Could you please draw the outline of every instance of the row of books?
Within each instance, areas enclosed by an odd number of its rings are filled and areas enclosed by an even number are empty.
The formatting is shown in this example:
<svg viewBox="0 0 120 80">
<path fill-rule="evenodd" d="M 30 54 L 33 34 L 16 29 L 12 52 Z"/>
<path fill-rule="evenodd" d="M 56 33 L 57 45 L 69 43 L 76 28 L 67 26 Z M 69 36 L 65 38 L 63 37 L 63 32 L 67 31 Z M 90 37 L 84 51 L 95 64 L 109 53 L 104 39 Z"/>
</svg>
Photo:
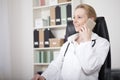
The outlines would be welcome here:
<svg viewBox="0 0 120 80">
<path fill-rule="evenodd" d="M 39 30 L 34 30 L 34 48 L 38 48 L 49 47 L 50 43 L 49 42 L 49 38 L 54 38 L 54 36 L 51 31 L 50 29 L 44 29 L 46 30 L 41 29 Z"/>
<path fill-rule="evenodd" d="M 50 63 L 53 59 L 54 58 L 53 51 L 36 51 L 34 54 L 34 63 Z"/>
<path fill-rule="evenodd" d="M 72 20 L 72 15 L 71 8 L 71 4 L 66 4 L 68 5 L 64 5 L 53 7 L 55 6 L 51 7 L 50 8 L 50 25 L 58 25 L 65 24 L 68 22 L 66 21 Z"/>
<path fill-rule="evenodd" d="M 50 9 L 50 17 L 49 15 L 46 19 L 40 18 L 36 18 L 35 21 L 35 28 L 40 28 L 46 26 L 50 26 L 61 25 L 65 25 L 68 23 L 66 22 L 72 20 L 72 11 L 71 4 L 66 4 L 68 5 L 55 6 L 51 6 Z"/>
<path fill-rule="evenodd" d="M 34 30 L 34 48 L 38 48 L 51 47 L 61 47 L 62 46 L 64 42 L 64 38 L 55 38 L 50 29 L 47 29 L 43 30 L 45 29 L 42 29 L 38 30 Z"/>
<path fill-rule="evenodd" d="M 34 6 L 41 6 L 52 5 L 50 6 L 54 5 L 58 5 L 56 4 L 61 3 L 72 1 L 70 0 L 34 0 Z"/>
</svg>

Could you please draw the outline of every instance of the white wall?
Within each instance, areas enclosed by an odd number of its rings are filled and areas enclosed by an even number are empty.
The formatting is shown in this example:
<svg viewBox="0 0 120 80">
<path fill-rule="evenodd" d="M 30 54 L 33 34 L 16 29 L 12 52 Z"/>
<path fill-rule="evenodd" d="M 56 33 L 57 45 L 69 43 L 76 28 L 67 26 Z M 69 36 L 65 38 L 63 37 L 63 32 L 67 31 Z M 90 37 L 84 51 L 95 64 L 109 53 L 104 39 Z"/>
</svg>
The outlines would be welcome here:
<svg viewBox="0 0 120 80">
<path fill-rule="evenodd" d="M 119 36 L 120 32 L 120 8 L 119 10 L 120 6 L 120 0 L 83 0 L 83 3 L 87 3 L 94 7 L 96 11 L 98 16 L 104 16 L 106 20 L 109 32 L 111 45 L 111 49 L 112 53 L 111 51 L 112 63 L 112 68 L 114 69 L 116 68 L 120 69 L 120 63 L 119 65 L 120 61 L 119 63 L 120 59 L 120 34 Z"/>
<path fill-rule="evenodd" d="M 10 38 L 9 31 L 8 16 L 8 5 L 7 0 L 0 0 L 0 80 L 9 80 L 11 76 L 11 62 L 10 47 Z"/>
<path fill-rule="evenodd" d="M 32 58 L 33 50 L 33 32 L 32 15 L 32 0 L 8 0 L 9 5 L 8 6 L 8 10 L 10 31 L 10 41 L 11 45 L 10 43 L 11 55 L 11 70 L 12 70 L 11 74 L 12 80 L 31 80 L 33 73 L 33 69 L 32 65 L 33 57 Z"/>
</svg>

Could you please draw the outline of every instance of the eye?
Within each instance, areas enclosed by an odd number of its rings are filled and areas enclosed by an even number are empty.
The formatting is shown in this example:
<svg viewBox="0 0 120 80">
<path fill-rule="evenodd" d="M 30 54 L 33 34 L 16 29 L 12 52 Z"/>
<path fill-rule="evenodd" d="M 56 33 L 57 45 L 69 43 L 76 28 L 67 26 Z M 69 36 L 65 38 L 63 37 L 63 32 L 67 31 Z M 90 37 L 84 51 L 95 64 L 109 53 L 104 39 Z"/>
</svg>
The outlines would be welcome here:
<svg viewBox="0 0 120 80">
<path fill-rule="evenodd" d="M 79 16 L 77 17 L 80 19 L 83 17 Z"/>
</svg>

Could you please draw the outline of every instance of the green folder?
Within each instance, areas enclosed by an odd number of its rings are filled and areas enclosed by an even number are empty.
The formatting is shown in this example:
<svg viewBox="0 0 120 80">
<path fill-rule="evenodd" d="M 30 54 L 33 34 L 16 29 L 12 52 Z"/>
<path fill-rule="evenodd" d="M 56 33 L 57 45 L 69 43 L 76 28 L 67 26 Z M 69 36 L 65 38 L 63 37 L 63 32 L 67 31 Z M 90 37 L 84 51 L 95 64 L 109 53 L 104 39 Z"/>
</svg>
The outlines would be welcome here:
<svg viewBox="0 0 120 80">
<path fill-rule="evenodd" d="M 61 23 L 62 25 L 67 24 L 67 18 L 66 9 L 66 5 L 61 5 Z"/>
<path fill-rule="evenodd" d="M 43 58 L 44 61 L 42 62 L 47 63 L 47 51 L 44 51 L 43 57 L 44 59 Z"/>
<path fill-rule="evenodd" d="M 34 61 L 35 63 L 39 63 L 40 62 L 39 51 L 36 51 L 34 55 Z"/>
<path fill-rule="evenodd" d="M 53 51 L 51 51 L 50 56 L 50 63 L 53 59 Z"/>
<path fill-rule="evenodd" d="M 47 62 L 50 63 L 50 53 L 51 55 L 50 51 L 47 51 Z"/>
<path fill-rule="evenodd" d="M 44 63 L 44 51 L 41 51 L 41 55 L 40 60 L 41 58 L 41 63 Z"/>
</svg>

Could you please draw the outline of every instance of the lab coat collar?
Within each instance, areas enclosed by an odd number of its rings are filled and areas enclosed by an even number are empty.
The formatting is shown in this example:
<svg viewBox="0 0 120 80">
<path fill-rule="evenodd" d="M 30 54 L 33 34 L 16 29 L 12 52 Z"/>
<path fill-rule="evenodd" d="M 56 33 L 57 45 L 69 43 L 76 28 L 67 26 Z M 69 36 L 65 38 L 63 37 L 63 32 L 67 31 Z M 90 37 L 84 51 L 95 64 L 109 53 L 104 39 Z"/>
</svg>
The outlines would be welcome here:
<svg viewBox="0 0 120 80">
<path fill-rule="evenodd" d="M 74 42 L 77 37 L 79 34 L 80 33 L 75 33 L 77 34 L 74 34 L 68 37 L 68 42 Z M 96 33 L 92 32 L 91 40 L 93 40 L 97 39 L 98 35 Z"/>
</svg>

